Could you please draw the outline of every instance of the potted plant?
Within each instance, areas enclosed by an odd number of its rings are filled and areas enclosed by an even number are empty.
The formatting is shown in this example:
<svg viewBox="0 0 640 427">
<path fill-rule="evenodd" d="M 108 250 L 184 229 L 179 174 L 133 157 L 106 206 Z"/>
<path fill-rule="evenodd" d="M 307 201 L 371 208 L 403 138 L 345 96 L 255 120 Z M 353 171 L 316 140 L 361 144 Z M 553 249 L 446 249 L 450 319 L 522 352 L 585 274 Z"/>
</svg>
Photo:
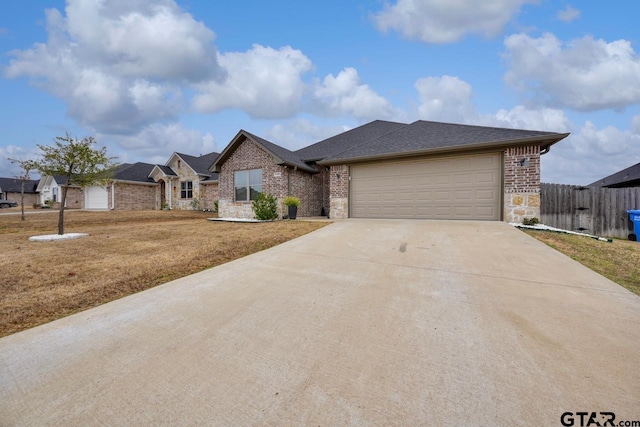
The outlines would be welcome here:
<svg viewBox="0 0 640 427">
<path fill-rule="evenodd" d="M 288 213 L 289 219 L 293 219 L 292 220 L 296 219 L 297 215 L 297 210 L 300 205 L 300 199 L 296 197 L 292 196 L 288 196 L 284 199 L 284 203 L 288 208 Z"/>
</svg>

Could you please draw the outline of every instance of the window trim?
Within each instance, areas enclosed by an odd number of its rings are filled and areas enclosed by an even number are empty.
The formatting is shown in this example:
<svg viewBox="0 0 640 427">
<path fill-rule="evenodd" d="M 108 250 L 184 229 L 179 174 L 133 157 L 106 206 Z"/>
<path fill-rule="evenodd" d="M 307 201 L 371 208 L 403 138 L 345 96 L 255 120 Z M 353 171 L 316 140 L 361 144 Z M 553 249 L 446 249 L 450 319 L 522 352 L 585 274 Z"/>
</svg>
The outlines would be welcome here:
<svg viewBox="0 0 640 427">
<path fill-rule="evenodd" d="M 261 181 L 259 185 L 260 189 L 259 194 L 263 193 L 263 168 L 255 168 L 253 169 L 246 169 L 238 170 L 234 171 L 233 192 L 234 202 L 247 203 L 254 201 L 256 199 L 251 199 L 251 188 L 256 186 L 251 184 L 250 175 L 252 171 L 260 171 L 260 177 Z M 236 183 L 237 173 L 245 173 L 246 185 L 239 187 Z M 237 188 L 244 188 L 246 191 L 247 199 L 237 199 Z"/>
<path fill-rule="evenodd" d="M 188 199 L 193 199 L 193 181 L 189 180 L 185 181 L 181 181 L 180 198 L 185 200 Z M 190 193 L 190 198 L 189 196 Z"/>
</svg>

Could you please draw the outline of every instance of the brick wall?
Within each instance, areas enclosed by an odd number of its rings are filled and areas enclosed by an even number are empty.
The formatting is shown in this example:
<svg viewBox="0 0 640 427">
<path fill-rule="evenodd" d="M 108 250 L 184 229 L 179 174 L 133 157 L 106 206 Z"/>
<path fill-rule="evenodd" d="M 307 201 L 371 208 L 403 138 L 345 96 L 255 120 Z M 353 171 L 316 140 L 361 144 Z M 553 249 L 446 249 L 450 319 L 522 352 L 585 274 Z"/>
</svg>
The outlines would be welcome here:
<svg viewBox="0 0 640 427">
<path fill-rule="evenodd" d="M 215 210 L 215 203 L 219 198 L 219 186 L 218 182 L 214 181 L 206 181 L 200 183 L 199 187 L 200 189 L 200 193 L 199 197 L 200 201 L 200 208 L 208 210 Z"/>
<path fill-rule="evenodd" d="M 39 194 L 35 193 L 24 193 L 24 206 L 32 206 L 40 203 L 40 199 Z M 6 192 L 6 200 L 17 202 L 20 207 L 22 195 L 21 192 Z"/>
<path fill-rule="evenodd" d="M 223 217 L 254 218 L 251 202 L 234 202 L 235 193 L 234 182 L 234 171 L 262 168 L 263 192 L 278 198 L 278 213 L 280 218 L 287 214 L 287 209 L 281 201 L 290 194 L 301 199 L 301 205 L 298 211 L 298 216 L 319 216 L 322 208 L 322 186 L 323 174 L 311 174 L 288 167 L 275 164 L 273 156 L 252 141 L 246 139 L 221 166 L 219 177 L 219 215 Z"/>
<path fill-rule="evenodd" d="M 74 208 L 79 209 L 84 208 L 84 189 L 77 187 L 68 187 L 66 197 L 66 207 L 74 209 Z M 59 197 L 61 198 L 61 193 L 62 189 L 61 188 Z"/>
<path fill-rule="evenodd" d="M 521 222 L 525 218 L 540 217 L 540 146 L 526 146 L 524 147 L 514 147 L 506 149 L 504 153 L 504 221 L 511 222 Z M 529 166 L 522 166 L 521 161 L 527 158 Z"/>
<path fill-rule="evenodd" d="M 345 165 L 335 165 L 330 167 L 328 180 L 329 182 L 330 204 L 330 218 L 335 219 L 339 219 L 348 218 L 349 213 L 348 210 L 349 174 L 349 167 Z"/>
<path fill-rule="evenodd" d="M 118 210 L 151 210 L 160 209 L 160 185 L 156 184 L 155 185 L 135 184 L 129 183 L 115 182 L 115 197 L 112 196 L 112 186 L 108 185 L 108 199 L 110 208 Z M 113 200 L 115 206 L 111 206 Z"/>
</svg>

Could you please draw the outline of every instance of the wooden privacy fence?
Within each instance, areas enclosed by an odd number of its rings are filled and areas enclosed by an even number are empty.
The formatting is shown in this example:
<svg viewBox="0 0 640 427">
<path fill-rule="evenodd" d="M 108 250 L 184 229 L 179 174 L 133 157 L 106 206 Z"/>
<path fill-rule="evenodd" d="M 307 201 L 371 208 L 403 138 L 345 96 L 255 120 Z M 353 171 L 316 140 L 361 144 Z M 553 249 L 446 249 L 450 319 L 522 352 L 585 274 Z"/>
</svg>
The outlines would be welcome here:
<svg viewBox="0 0 640 427">
<path fill-rule="evenodd" d="M 563 229 L 582 232 L 602 236 L 625 238 L 634 231 L 627 210 L 633 209 L 640 209 L 640 187 L 620 188 L 586 187 L 558 184 L 552 184 L 542 183 L 541 188 L 541 222 L 546 225 Z"/>
</svg>

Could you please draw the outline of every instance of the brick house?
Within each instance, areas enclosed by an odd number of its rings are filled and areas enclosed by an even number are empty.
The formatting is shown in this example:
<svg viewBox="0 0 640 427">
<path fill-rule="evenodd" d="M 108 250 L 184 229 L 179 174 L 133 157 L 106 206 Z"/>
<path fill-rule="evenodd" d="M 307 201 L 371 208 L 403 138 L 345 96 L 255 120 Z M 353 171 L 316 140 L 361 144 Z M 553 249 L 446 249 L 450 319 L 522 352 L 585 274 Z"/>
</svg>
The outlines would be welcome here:
<svg viewBox="0 0 640 427">
<path fill-rule="evenodd" d="M 540 216 L 540 156 L 569 134 L 421 121 L 407 124 L 377 120 L 296 151 L 291 151 L 243 130 L 238 133 L 208 169 L 219 174 L 219 212 L 221 217 L 253 218 L 251 202 L 261 192 L 269 193 L 279 200 L 279 215 L 285 214 L 282 198 L 291 195 L 301 198 L 300 216 L 327 215 L 332 218 L 405 218 L 521 221 L 525 217 Z"/>
<path fill-rule="evenodd" d="M 16 202 L 20 205 L 22 198 L 22 180 L 15 178 L 0 178 L 0 200 L 8 200 Z M 24 202 L 25 206 L 28 206 L 39 203 L 39 197 L 36 188 L 37 188 L 38 180 L 24 180 Z"/>
<path fill-rule="evenodd" d="M 68 187 L 66 208 L 131 210 L 184 209 L 204 209 L 213 210 L 218 199 L 218 177 L 216 173 L 209 172 L 208 168 L 219 155 L 214 152 L 200 156 L 193 156 L 175 152 L 164 166 L 140 162 L 120 165 L 114 170 L 113 177 L 104 185 L 95 185 L 84 188 Z M 53 177 L 47 176 L 40 179 L 37 189 L 41 204 L 50 199 L 57 203 L 61 195 L 61 187 L 67 184 L 65 177 Z"/>
</svg>

